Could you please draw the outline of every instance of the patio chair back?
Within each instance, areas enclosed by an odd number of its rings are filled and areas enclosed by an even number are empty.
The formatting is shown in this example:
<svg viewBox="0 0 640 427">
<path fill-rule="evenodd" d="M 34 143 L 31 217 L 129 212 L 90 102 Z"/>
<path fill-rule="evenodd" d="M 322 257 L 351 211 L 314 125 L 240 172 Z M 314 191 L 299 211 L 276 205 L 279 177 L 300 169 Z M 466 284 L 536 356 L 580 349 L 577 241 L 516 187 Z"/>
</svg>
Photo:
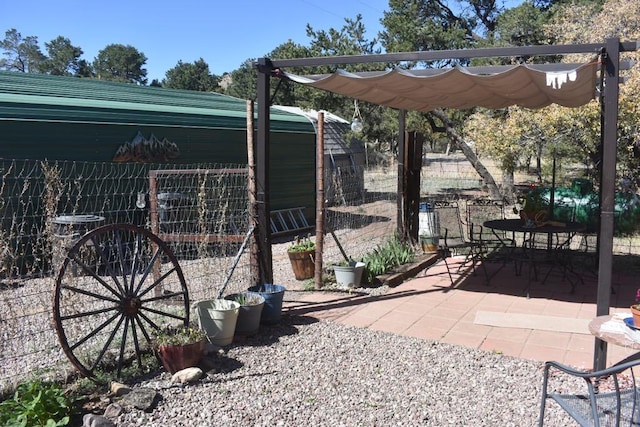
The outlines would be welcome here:
<svg viewBox="0 0 640 427">
<path fill-rule="evenodd" d="M 510 252 L 513 248 L 515 244 L 515 237 L 514 232 L 491 229 L 483 227 L 483 223 L 490 220 L 497 220 L 506 219 L 506 209 L 503 201 L 487 199 L 474 199 L 468 201 L 466 211 L 468 228 L 473 240 L 479 241 L 482 246 L 486 259 L 499 259 L 504 260 L 510 257 Z"/>
<path fill-rule="evenodd" d="M 439 230 L 441 244 L 445 245 L 450 249 L 457 249 L 467 247 L 468 236 L 465 232 L 465 227 L 462 220 L 458 203 L 455 201 L 437 201 L 434 203 L 436 218 L 436 229 Z"/>
<path fill-rule="evenodd" d="M 464 256 L 463 262 L 458 265 L 456 272 L 460 275 L 468 271 L 467 265 L 470 266 L 472 273 L 476 275 L 476 265 L 481 258 L 481 246 L 472 240 L 471 235 L 466 233 L 466 225 L 463 221 L 458 203 L 454 201 L 436 201 L 432 204 L 435 208 L 436 226 L 439 231 L 439 253 L 446 266 L 453 287 L 456 282 L 453 277 L 451 268 L 447 262 L 447 258 L 456 255 L 460 255 Z M 485 278 L 489 281 L 485 266 L 480 264 L 485 274 Z"/>
<path fill-rule="evenodd" d="M 581 426 L 608 426 L 637 425 L 640 420 L 639 405 L 640 391 L 635 379 L 634 370 L 640 363 L 637 354 L 609 368 L 599 371 L 583 371 L 552 361 L 546 362 L 543 377 L 543 383 L 539 422 L 539 427 L 543 427 L 547 400 L 552 399 Z M 573 391 L 565 391 L 568 377 L 585 380 L 580 382 L 576 381 Z M 582 384 L 582 388 L 576 388 L 578 384 Z"/>
</svg>

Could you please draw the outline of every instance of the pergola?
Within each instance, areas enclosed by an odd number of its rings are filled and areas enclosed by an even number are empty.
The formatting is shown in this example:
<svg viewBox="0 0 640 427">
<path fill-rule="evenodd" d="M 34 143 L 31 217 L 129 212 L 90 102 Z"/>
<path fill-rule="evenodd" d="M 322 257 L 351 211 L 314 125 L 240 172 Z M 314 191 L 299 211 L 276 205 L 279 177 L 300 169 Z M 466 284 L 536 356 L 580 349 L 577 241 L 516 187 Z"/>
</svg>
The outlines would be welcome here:
<svg viewBox="0 0 640 427">
<path fill-rule="evenodd" d="M 269 224 L 269 140 L 270 118 L 270 77 L 286 78 L 296 82 L 362 100 L 398 109 L 400 113 L 398 194 L 404 196 L 407 170 L 406 164 L 411 162 L 404 130 L 404 112 L 408 110 L 429 111 L 439 108 L 468 108 L 476 106 L 499 108 L 516 105 L 532 108 L 540 108 L 554 103 L 569 107 L 576 107 L 585 104 L 596 97 L 599 87 L 602 113 L 601 126 L 602 160 L 601 167 L 597 311 L 596 316 L 609 314 L 613 255 L 614 215 L 618 104 L 621 62 L 620 57 L 621 52 L 637 51 L 640 46 L 638 42 L 622 42 L 617 38 L 610 38 L 602 43 L 431 51 L 402 53 L 287 59 L 260 58 L 256 63 L 258 104 L 257 111 L 256 185 L 257 189 L 258 224 Z M 417 70 L 396 70 L 381 72 L 349 73 L 340 70 L 330 75 L 295 76 L 284 71 L 288 67 L 426 61 L 564 54 L 592 54 L 595 59 L 582 64 L 557 64 L 504 66 Z M 272 283 L 273 277 L 270 230 L 268 226 L 257 227 L 261 283 Z M 398 226 L 402 235 L 406 235 L 406 223 L 417 214 L 417 204 L 404 200 L 398 216 Z M 594 350 L 594 369 L 599 370 L 605 368 L 607 343 L 597 338 Z"/>
</svg>

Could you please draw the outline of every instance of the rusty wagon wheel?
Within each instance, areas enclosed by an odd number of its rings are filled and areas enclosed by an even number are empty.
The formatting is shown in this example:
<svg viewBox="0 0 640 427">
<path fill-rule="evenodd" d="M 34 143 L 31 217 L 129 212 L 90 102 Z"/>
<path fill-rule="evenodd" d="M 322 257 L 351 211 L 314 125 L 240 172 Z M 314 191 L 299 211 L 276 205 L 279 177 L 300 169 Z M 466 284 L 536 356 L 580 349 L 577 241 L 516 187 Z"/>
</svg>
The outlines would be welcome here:
<svg viewBox="0 0 640 427">
<path fill-rule="evenodd" d="M 137 360 L 138 367 L 142 368 L 142 354 L 151 349 L 153 331 L 168 325 L 176 326 L 189 324 L 189 298 L 184 276 L 175 256 L 164 242 L 148 230 L 130 224 L 111 224 L 93 230 L 83 235 L 69 250 L 57 274 L 53 304 L 53 315 L 58 338 L 64 352 L 74 366 L 85 376 L 95 378 L 95 370 L 112 371 L 116 368 L 119 377 L 123 368 Z"/>
</svg>

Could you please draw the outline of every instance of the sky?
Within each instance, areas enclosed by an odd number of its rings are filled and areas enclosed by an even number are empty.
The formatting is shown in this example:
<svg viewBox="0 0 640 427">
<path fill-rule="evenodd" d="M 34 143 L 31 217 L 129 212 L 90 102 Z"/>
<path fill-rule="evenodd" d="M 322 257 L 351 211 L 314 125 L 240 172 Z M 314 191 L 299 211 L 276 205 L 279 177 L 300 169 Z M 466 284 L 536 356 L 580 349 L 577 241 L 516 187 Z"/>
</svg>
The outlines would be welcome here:
<svg viewBox="0 0 640 427">
<path fill-rule="evenodd" d="M 354 19 L 359 13 L 363 18 L 366 38 L 373 39 L 382 28 L 380 21 L 388 7 L 388 0 L 294 0 L 269 2 L 257 0 L 126 0 L 99 1 L 91 0 L 0 0 L 0 29 L 3 38 L 6 31 L 14 27 L 23 37 L 36 36 L 42 51 L 46 53 L 45 44 L 59 36 L 65 37 L 83 50 L 82 59 L 92 62 L 100 50 L 111 44 L 131 45 L 147 57 L 146 65 L 148 82 L 165 79 L 165 72 L 177 65 L 178 61 L 193 62 L 201 58 L 208 64 L 212 74 L 221 75 L 239 68 L 246 60 L 262 57 L 289 40 L 302 45 L 308 45 L 310 41 L 306 34 L 307 22 L 316 31 L 343 28 L 345 18 Z M 520 3 L 524 0 L 505 0 L 507 4 Z"/>
</svg>

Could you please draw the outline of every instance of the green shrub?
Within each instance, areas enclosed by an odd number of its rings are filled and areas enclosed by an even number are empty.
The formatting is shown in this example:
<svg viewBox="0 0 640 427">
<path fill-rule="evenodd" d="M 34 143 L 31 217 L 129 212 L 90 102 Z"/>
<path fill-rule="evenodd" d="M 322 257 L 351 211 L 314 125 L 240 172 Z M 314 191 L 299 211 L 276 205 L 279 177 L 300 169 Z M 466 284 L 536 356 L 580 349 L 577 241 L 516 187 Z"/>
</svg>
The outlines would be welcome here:
<svg viewBox="0 0 640 427">
<path fill-rule="evenodd" d="M 67 396 L 59 385 L 53 384 L 45 384 L 39 381 L 31 381 L 18 385 L 13 397 L 0 402 L 0 425 L 8 427 L 28 427 L 35 426 L 52 427 L 68 425 L 73 409 L 74 400 Z"/>
<path fill-rule="evenodd" d="M 409 244 L 402 242 L 396 235 L 393 238 L 381 245 L 379 245 L 371 252 L 364 255 L 362 260 L 365 264 L 365 283 L 372 283 L 374 278 L 379 275 L 391 271 L 398 266 L 415 261 L 415 255 L 413 247 Z"/>
</svg>

